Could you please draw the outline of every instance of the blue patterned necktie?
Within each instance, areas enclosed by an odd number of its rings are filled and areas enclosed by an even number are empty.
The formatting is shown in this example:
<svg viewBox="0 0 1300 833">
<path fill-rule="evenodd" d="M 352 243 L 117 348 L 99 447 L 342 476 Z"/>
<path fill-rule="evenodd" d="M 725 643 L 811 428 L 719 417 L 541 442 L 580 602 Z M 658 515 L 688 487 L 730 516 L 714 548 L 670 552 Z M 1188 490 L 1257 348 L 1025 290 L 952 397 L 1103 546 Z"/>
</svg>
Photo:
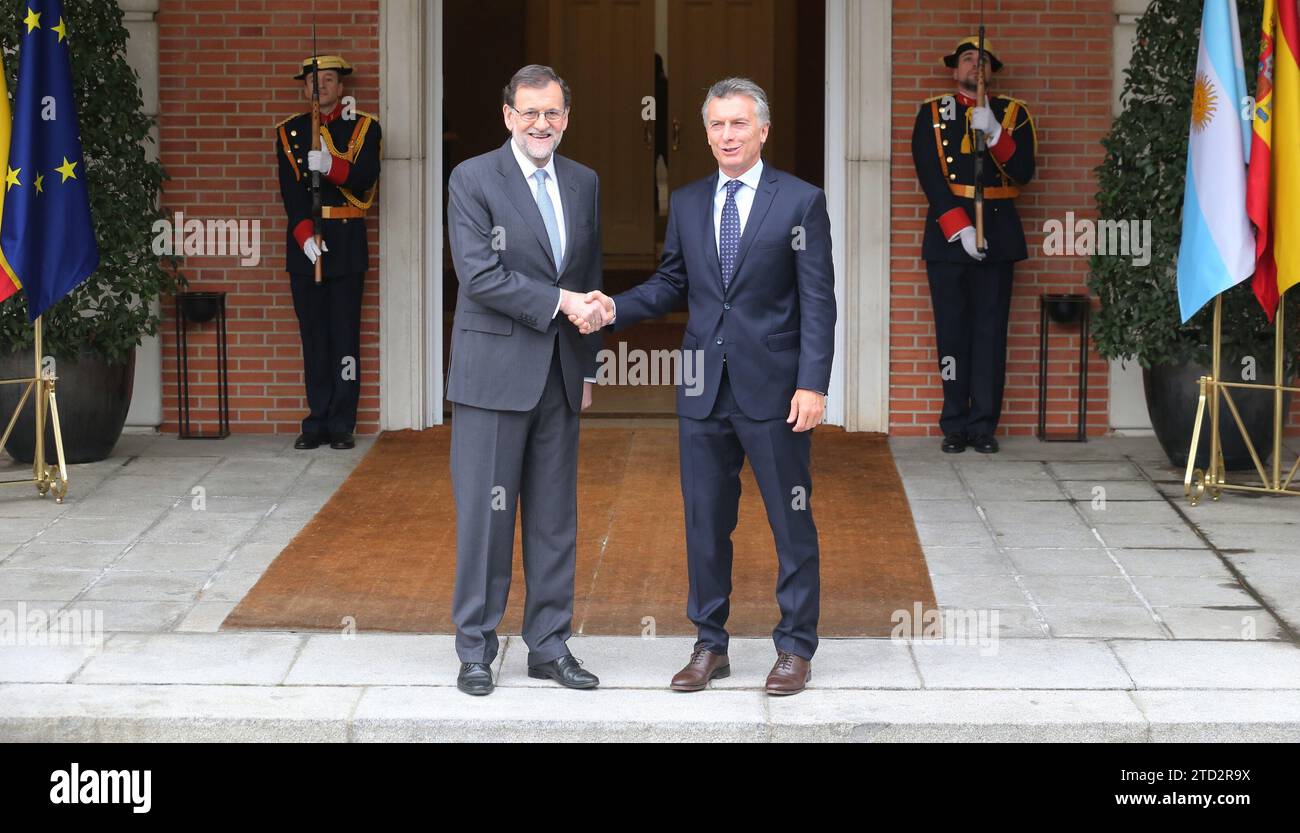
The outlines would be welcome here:
<svg viewBox="0 0 1300 833">
<path fill-rule="evenodd" d="M 721 216 L 719 234 L 719 258 L 724 289 L 728 288 L 733 275 L 741 237 L 740 220 L 735 195 L 743 183 L 738 180 L 730 180 L 726 184 L 727 193 Z"/>
<path fill-rule="evenodd" d="M 554 258 L 554 262 L 558 271 L 562 260 L 562 249 L 559 236 L 557 216 L 552 202 L 545 184 L 548 175 L 546 170 L 540 169 L 533 175 L 537 183 L 536 200 L 548 235 Z"/>
</svg>

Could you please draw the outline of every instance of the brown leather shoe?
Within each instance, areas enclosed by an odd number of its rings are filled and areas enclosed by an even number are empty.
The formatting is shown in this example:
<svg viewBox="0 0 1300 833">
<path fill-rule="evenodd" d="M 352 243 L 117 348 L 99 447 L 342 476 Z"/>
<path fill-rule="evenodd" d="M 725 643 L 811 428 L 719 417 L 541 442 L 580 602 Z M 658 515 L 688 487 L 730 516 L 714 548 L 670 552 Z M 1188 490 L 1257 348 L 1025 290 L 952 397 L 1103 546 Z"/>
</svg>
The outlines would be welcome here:
<svg viewBox="0 0 1300 833">
<path fill-rule="evenodd" d="M 697 691 L 705 689 L 710 680 L 728 677 L 730 673 L 728 655 L 710 652 L 704 645 L 696 645 L 687 665 L 672 678 L 670 688 L 675 691 Z"/>
<path fill-rule="evenodd" d="M 807 682 L 811 679 L 811 668 L 810 661 L 788 652 L 779 651 L 777 659 L 766 681 L 765 690 L 767 694 L 780 696 L 795 694 L 804 690 Z"/>
</svg>

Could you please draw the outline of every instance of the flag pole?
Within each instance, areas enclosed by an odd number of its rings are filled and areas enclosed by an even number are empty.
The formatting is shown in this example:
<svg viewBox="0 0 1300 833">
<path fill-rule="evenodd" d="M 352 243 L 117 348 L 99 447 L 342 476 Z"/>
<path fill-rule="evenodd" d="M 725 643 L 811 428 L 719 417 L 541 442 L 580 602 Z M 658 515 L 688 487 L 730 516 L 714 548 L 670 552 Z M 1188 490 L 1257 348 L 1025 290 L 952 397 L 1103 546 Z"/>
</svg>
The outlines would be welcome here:
<svg viewBox="0 0 1300 833">
<path fill-rule="evenodd" d="M 68 475 L 55 392 L 57 372 L 46 374 L 43 368 L 43 335 L 42 316 L 38 316 L 33 323 L 35 348 L 33 381 L 36 389 L 34 421 L 35 434 L 33 467 L 34 481 L 40 496 L 52 493 L 59 504 L 63 503 L 68 490 Z M 45 428 L 47 420 L 51 423 L 55 447 L 54 451 L 58 469 L 51 469 L 47 464 L 47 450 L 45 446 Z"/>
<path fill-rule="evenodd" d="M 1220 434 L 1221 354 L 1222 292 L 1216 296 L 1213 319 L 1211 384 L 1212 394 L 1210 402 L 1210 451 L 1206 477 L 1207 484 L 1210 489 L 1212 500 L 1218 500 L 1219 496 L 1218 486 L 1223 480 L 1220 464 L 1221 455 Z"/>
<path fill-rule="evenodd" d="M 1283 379 L 1284 368 L 1284 294 L 1280 299 L 1275 319 L 1274 394 L 1274 421 L 1272 457 L 1272 475 L 1273 479 L 1272 488 L 1276 490 L 1281 489 L 1280 464 L 1283 423 L 1283 384 L 1287 381 Z"/>
<path fill-rule="evenodd" d="M 42 340 L 42 317 L 38 315 L 33 323 L 34 329 L 34 379 L 37 387 L 34 405 L 35 410 L 34 415 L 35 435 L 33 468 L 35 481 L 43 496 L 44 492 L 42 486 L 45 479 L 45 469 L 44 450 L 45 402 L 46 390 L 42 370 L 43 345 Z"/>
</svg>

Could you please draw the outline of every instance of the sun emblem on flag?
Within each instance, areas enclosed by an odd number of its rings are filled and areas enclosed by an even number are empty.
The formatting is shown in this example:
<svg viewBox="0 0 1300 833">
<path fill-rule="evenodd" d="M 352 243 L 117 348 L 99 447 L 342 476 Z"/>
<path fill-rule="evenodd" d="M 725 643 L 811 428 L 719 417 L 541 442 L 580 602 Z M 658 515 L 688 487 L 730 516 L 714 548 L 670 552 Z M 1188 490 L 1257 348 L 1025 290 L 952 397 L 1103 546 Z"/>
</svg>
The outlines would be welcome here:
<svg viewBox="0 0 1300 833">
<path fill-rule="evenodd" d="M 1199 132 L 1205 129 L 1213 119 L 1217 108 L 1218 98 L 1215 88 L 1204 73 L 1198 74 L 1193 92 L 1192 107 L 1192 120 L 1193 128 Z"/>
</svg>

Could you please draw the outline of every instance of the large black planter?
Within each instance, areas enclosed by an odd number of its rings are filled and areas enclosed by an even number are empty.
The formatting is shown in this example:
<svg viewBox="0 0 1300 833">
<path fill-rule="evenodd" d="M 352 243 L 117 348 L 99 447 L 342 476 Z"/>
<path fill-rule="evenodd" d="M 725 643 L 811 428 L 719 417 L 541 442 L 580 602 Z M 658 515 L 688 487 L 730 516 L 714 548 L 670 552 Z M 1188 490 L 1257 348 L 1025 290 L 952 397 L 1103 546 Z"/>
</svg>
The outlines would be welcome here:
<svg viewBox="0 0 1300 833">
<path fill-rule="evenodd" d="M 1163 365 L 1144 370 L 1143 377 L 1149 415 L 1157 438 L 1171 463 L 1178 468 L 1186 468 L 1199 398 L 1198 378 L 1211 372 L 1207 367 L 1189 363 L 1182 365 Z M 1231 394 L 1261 461 L 1266 464 L 1271 456 L 1273 434 L 1274 396 L 1271 391 L 1231 389 Z M 1251 457 L 1226 401 L 1220 401 L 1220 422 L 1224 461 L 1228 471 L 1254 469 Z M 1223 362 L 1224 381 L 1250 381 L 1271 385 L 1273 378 L 1271 358 L 1260 362 L 1254 380 L 1241 379 L 1243 367 L 1239 359 L 1232 360 L 1225 358 Z M 1205 469 L 1209 461 L 1209 415 L 1208 407 L 1198 448 L 1197 467 Z M 1290 394 L 1284 394 L 1283 414 L 1289 413 Z"/>
<path fill-rule="evenodd" d="M 95 462 L 107 458 L 120 438 L 132 397 L 135 353 L 133 349 L 127 362 L 112 365 L 97 355 L 84 350 L 76 361 L 57 361 L 56 397 L 67 463 Z M 5 447 L 6 451 L 19 463 L 32 463 L 35 453 L 33 391 Z M 31 376 L 34 370 L 33 351 L 0 357 L 0 378 Z M 0 434 L 21 397 L 23 385 L 0 385 Z M 45 446 L 46 461 L 52 463 L 56 460 L 52 425 L 47 419 Z"/>
</svg>

